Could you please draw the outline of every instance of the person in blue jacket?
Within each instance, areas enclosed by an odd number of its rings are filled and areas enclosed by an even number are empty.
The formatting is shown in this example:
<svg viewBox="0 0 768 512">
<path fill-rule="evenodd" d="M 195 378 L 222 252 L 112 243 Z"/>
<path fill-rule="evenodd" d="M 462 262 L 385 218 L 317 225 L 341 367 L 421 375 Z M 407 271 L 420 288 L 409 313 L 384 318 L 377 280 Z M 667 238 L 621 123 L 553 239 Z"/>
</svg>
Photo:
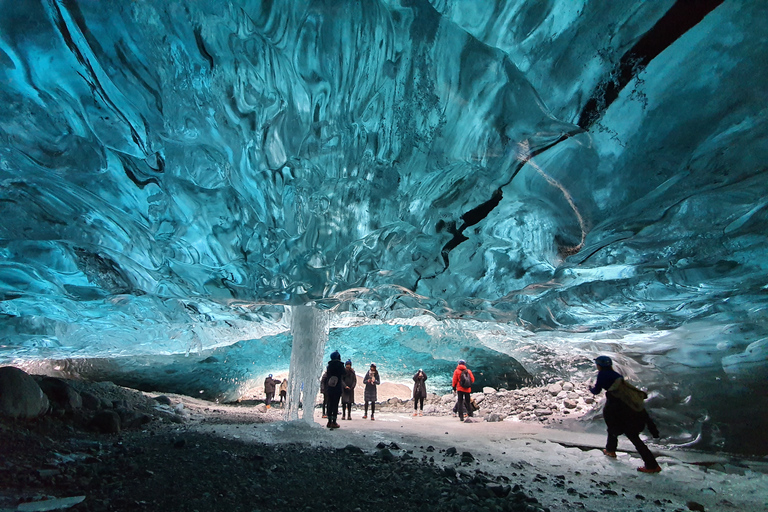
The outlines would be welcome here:
<svg viewBox="0 0 768 512">
<path fill-rule="evenodd" d="M 661 469 L 652 453 L 640 438 L 639 435 L 647 425 L 653 436 L 658 437 L 659 433 L 646 411 L 635 411 L 625 403 L 611 390 L 618 379 L 624 379 L 621 375 L 613 369 L 611 358 L 603 355 L 598 357 L 594 360 L 598 371 L 598 375 L 594 386 L 590 387 L 590 392 L 595 395 L 604 390 L 606 391 L 606 401 L 603 411 L 603 415 L 607 428 L 608 433 L 606 447 L 603 452 L 606 456 L 615 458 L 618 444 L 618 436 L 624 434 L 633 444 L 644 461 L 644 466 L 637 469 L 644 473 L 659 473 Z"/>
</svg>

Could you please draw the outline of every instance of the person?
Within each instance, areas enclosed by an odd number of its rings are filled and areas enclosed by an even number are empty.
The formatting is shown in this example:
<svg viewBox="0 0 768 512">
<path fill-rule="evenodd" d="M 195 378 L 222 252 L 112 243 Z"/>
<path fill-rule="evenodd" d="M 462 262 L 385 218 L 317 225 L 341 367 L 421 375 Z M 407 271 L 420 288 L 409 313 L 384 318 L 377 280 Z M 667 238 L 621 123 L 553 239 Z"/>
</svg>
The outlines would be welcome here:
<svg viewBox="0 0 768 512">
<path fill-rule="evenodd" d="M 367 371 L 364 380 L 365 387 L 364 394 L 364 414 L 363 419 L 367 419 L 368 406 L 370 401 L 371 409 L 371 420 L 375 420 L 375 406 L 377 399 L 377 390 L 376 386 L 381 383 L 379 374 L 375 363 L 371 363 L 369 371 Z"/>
<path fill-rule="evenodd" d="M 275 382 L 273 379 L 273 375 L 269 374 L 267 378 L 265 379 L 264 384 L 264 389 L 266 397 L 265 401 L 267 409 L 271 408 L 271 402 L 274 396 L 275 392 Z"/>
<path fill-rule="evenodd" d="M 427 376 L 423 370 L 424 369 L 419 369 L 417 373 L 413 376 L 414 384 L 413 390 L 414 410 L 413 416 L 423 416 L 423 407 L 424 401 L 427 395 L 425 381 L 427 380 Z"/>
<path fill-rule="evenodd" d="M 282 405 L 287 398 L 288 376 L 287 376 L 281 381 L 279 391 L 280 395 L 280 404 Z"/>
<path fill-rule="evenodd" d="M 595 395 L 604 390 L 606 391 L 606 401 L 603 411 L 603 417 L 607 427 L 607 437 L 606 448 L 602 451 L 606 456 L 615 458 L 619 435 L 624 434 L 633 444 L 642 458 L 644 463 L 643 467 L 638 468 L 638 471 L 645 473 L 659 473 L 661 469 L 652 453 L 639 437 L 639 435 L 647 425 L 654 437 L 658 437 L 658 430 L 645 409 L 639 411 L 635 410 L 627 403 L 619 398 L 618 388 L 622 383 L 623 377 L 613 369 L 611 357 L 601 355 L 594 360 L 598 373 L 595 385 L 590 388 L 590 392 Z"/>
<path fill-rule="evenodd" d="M 327 407 L 328 403 L 326 389 L 327 382 L 328 376 L 327 371 L 322 374 L 320 382 L 320 392 L 323 396 L 322 407 L 322 418 L 327 418 Z"/>
<path fill-rule="evenodd" d="M 343 378 L 342 405 L 342 420 L 351 420 L 351 408 L 354 401 L 354 390 L 356 386 L 357 380 L 355 372 L 352 366 L 352 360 L 347 360 L 345 364 L 345 374 Z"/>
<path fill-rule="evenodd" d="M 325 372 L 327 376 L 326 385 L 327 406 L 326 411 L 328 418 L 328 422 L 326 426 L 331 429 L 341 428 L 337 422 L 338 408 L 342 393 L 343 379 L 346 372 L 345 366 L 341 361 L 341 357 L 339 351 L 334 351 L 331 355 Z"/>
<path fill-rule="evenodd" d="M 467 417 L 473 417 L 473 412 L 471 402 L 471 385 L 475 380 L 474 376 L 467 366 L 465 360 L 462 359 L 458 361 L 457 367 L 454 371 L 452 381 L 453 390 L 457 391 L 458 397 L 456 408 L 460 421 L 464 421 L 464 413 L 466 409 Z M 466 371 L 466 378 L 468 382 L 462 383 L 462 374 Z"/>
</svg>

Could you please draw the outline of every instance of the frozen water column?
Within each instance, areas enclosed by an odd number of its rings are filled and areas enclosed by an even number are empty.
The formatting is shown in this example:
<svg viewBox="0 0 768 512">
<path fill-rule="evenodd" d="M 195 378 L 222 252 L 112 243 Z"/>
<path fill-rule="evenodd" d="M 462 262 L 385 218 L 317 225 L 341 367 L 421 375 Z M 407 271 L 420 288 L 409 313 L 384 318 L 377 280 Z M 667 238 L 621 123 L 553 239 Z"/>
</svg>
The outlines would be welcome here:
<svg viewBox="0 0 768 512">
<path fill-rule="evenodd" d="M 313 423 L 313 416 L 315 400 L 319 391 L 319 382 L 323 369 L 323 355 L 328 336 L 328 312 L 309 306 L 292 306 L 292 319 L 291 330 L 293 339 L 290 363 L 287 403 L 286 420 L 291 421 L 299 419 L 299 406 L 302 402 L 302 419 L 309 423 Z"/>
</svg>

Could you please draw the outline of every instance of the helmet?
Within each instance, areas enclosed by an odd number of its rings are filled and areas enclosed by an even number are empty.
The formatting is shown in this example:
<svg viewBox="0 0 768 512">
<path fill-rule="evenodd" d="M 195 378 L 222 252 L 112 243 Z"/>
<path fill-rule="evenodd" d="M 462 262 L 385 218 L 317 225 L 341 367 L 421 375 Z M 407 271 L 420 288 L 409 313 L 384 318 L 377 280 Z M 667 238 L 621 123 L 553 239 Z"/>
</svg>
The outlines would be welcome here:
<svg viewBox="0 0 768 512">
<path fill-rule="evenodd" d="M 341 360 L 341 357 L 339 352 L 338 351 L 334 351 L 330 356 L 331 360 Z"/>
<path fill-rule="evenodd" d="M 597 365 L 601 367 L 608 368 L 612 367 L 612 361 L 610 357 L 603 355 L 598 357 L 593 361 L 597 364 Z"/>
<path fill-rule="evenodd" d="M 268 377 L 271 378 L 274 376 L 271 374 L 269 374 Z"/>
</svg>

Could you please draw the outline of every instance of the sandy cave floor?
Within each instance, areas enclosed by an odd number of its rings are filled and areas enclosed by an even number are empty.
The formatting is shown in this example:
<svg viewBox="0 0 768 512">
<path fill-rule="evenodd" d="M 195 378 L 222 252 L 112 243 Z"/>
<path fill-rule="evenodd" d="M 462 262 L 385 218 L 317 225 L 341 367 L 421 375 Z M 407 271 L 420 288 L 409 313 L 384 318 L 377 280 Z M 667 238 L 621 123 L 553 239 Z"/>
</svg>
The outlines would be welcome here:
<svg viewBox="0 0 768 512">
<path fill-rule="evenodd" d="M 360 408 L 355 409 L 352 421 L 339 421 L 341 429 L 329 431 L 316 408 L 314 422 L 282 422 L 283 412 L 278 406 L 263 414 L 249 406 L 216 404 L 178 395 L 168 395 L 185 421 L 154 420 L 141 428 L 116 434 L 97 434 L 52 417 L 32 424 L 6 423 L 0 424 L 0 510 L 51 510 L 35 503 L 56 498 L 62 507 L 78 511 L 125 510 L 223 511 L 292 510 L 371 510 L 654 511 L 768 511 L 768 462 L 692 451 L 664 451 L 652 446 L 664 471 L 649 476 L 635 471 L 643 463 L 626 440 L 622 440 L 618 460 L 602 455 L 603 435 L 579 433 L 518 421 L 463 423 L 451 416 L 426 416 L 376 411 L 376 421 L 363 420 Z"/>
</svg>

